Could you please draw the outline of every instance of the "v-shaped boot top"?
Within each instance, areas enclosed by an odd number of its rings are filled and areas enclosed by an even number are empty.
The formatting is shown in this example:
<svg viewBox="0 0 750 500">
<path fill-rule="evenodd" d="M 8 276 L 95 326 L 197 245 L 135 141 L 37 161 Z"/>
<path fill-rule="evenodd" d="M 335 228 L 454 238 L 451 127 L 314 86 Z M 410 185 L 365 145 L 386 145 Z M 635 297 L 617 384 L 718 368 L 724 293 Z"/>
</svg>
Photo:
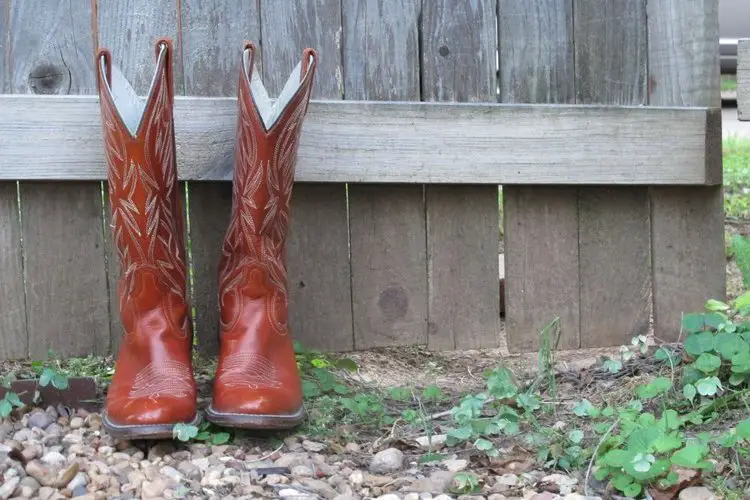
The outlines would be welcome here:
<svg viewBox="0 0 750 500">
<path fill-rule="evenodd" d="M 310 77 L 316 63 L 316 53 L 311 49 L 305 49 L 301 59 L 294 68 L 276 100 L 271 99 L 262 81 L 254 61 L 255 47 L 251 42 L 246 42 L 243 52 L 243 67 L 242 76 L 248 80 L 250 93 L 265 130 L 269 131 L 277 122 L 284 111 Z"/>
<path fill-rule="evenodd" d="M 168 81 L 170 74 L 167 58 L 172 45 L 166 40 L 162 39 L 156 42 L 156 64 L 148 92 L 146 97 L 139 97 L 131 84 L 119 68 L 110 61 L 110 55 L 107 49 L 100 51 L 99 59 L 100 71 L 104 76 L 103 80 L 104 90 L 111 98 L 118 115 L 122 123 L 133 137 L 137 136 L 148 103 L 152 98 L 162 70 L 167 71 Z M 166 83 L 171 86 L 171 80 Z M 171 89 L 164 89 L 169 92 Z"/>
</svg>

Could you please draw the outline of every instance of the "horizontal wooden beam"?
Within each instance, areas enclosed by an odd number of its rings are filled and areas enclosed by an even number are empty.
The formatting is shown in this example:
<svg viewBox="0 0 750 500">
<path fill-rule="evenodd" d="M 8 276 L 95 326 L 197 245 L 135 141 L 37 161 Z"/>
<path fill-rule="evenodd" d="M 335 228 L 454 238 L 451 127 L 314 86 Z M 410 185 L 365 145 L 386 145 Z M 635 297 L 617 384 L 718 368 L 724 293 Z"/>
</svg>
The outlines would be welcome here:
<svg viewBox="0 0 750 500">
<path fill-rule="evenodd" d="M 737 105 L 738 119 L 741 121 L 750 121 L 750 39 L 741 39 L 738 41 L 737 56 Z"/>
<path fill-rule="evenodd" d="M 312 101 L 304 124 L 296 176 L 297 182 L 515 184 L 699 185 L 722 183 L 720 109 L 618 106 L 335 101 Z M 25 96 L 1 95 L 0 100 L 0 180 L 104 180 L 106 176 L 97 96 Z M 235 98 L 176 97 L 175 120 L 179 177 L 185 180 L 231 180 L 237 107 Z"/>
</svg>

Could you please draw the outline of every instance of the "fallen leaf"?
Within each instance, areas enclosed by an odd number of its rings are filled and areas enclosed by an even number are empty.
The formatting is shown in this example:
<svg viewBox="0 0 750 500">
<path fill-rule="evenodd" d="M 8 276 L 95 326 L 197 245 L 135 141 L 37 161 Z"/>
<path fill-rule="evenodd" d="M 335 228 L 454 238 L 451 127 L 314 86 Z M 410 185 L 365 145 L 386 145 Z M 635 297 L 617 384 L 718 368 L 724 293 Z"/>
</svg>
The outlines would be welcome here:
<svg viewBox="0 0 750 500">
<path fill-rule="evenodd" d="M 675 484 L 665 489 L 655 486 L 647 489 L 653 500 L 672 500 L 676 499 L 682 490 L 700 483 L 701 475 L 700 470 L 694 469 L 689 469 L 676 466 L 672 466 L 671 471 L 678 474 L 678 479 Z"/>
</svg>

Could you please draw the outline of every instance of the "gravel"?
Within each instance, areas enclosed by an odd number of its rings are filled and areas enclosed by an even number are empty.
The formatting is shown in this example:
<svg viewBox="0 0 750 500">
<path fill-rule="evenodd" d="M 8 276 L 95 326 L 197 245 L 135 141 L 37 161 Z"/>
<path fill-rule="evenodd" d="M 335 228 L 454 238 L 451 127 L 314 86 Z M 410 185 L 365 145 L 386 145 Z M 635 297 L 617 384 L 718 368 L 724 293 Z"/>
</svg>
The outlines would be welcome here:
<svg viewBox="0 0 750 500">
<path fill-rule="evenodd" d="M 456 475 L 472 472 L 473 463 L 470 457 L 449 455 L 442 462 L 418 463 L 418 457 L 435 444 L 426 442 L 422 450 L 385 448 L 369 454 L 369 444 L 328 442 L 306 436 L 289 436 L 278 449 L 273 443 L 259 439 L 214 446 L 201 442 L 182 443 L 169 441 L 139 443 L 114 439 L 102 430 L 100 414 L 82 411 L 70 413 L 49 408 L 35 410 L 17 419 L 0 421 L 0 500 L 16 498 L 103 500 L 174 498 L 219 500 L 223 499 L 280 498 L 342 500 L 378 499 L 383 500 L 503 500 L 517 498 L 544 500 L 584 500 L 581 479 L 547 471 L 525 471 L 514 474 L 497 473 L 483 468 L 473 470 L 480 478 L 479 491 L 462 495 L 453 492 Z M 681 500 L 711 500 L 712 491 L 702 488 L 680 496 Z"/>
</svg>

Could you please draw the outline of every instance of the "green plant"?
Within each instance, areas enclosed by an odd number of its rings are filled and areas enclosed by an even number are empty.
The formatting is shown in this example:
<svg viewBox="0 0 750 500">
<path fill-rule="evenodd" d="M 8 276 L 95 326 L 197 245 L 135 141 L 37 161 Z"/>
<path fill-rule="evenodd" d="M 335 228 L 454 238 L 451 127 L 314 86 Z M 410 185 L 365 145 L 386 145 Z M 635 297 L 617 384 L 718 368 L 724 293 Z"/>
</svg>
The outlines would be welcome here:
<svg viewBox="0 0 750 500">
<path fill-rule="evenodd" d="M 195 425 L 183 423 L 182 422 L 174 425 L 173 430 L 173 439 L 179 440 L 185 442 L 190 441 L 198 436 L 199 431 L 199 427 Z"/>
<path fill-rule="evenodd" d="M 463 471 L 455 474 L 449 487 L 449 492 L 460 495 L 476 493 L 480 489 L 479 484 L 479 479 L 476 474 L 469 472 L 463 472 Z"/>
<path fill-rule="evenodd" d="M 11 372 L 0 377 L 0 386 L 7 390 L 4 396 L 0 401 L 0 418 L 7 418 L 12 412 L 14 407 L 22 407 L 24 406 L 19 397 L 18 394 L 10 390 L 12 382 L 15 378 L 15 374 Z"/>
</svg>

